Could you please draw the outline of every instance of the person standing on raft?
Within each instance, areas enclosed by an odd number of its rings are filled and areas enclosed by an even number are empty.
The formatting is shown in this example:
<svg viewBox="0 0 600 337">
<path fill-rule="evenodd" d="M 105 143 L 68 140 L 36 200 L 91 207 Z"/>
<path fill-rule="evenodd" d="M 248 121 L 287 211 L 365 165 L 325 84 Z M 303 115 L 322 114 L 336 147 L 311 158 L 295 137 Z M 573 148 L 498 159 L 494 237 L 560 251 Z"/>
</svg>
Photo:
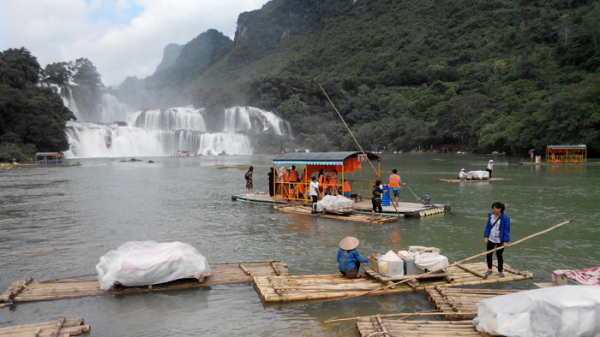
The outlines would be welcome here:
<svg viewBox="0 0 600 337">
<path fill-rule="evenodd" d="M 398 202 L 400 191 L 402 188 L 402 183 L 403 185 L 401 178 L 397 173 L 397 169 L 393 169 L 392 172 L 388 180 L 388 184 L 391 189 L 393 194 L 395 197 L 395 204 L 397 208 L 399 206 Z"/>
<path fill-rule="evenodd" d="M 350 279 L 360 278 L 363 277 L 359 274 L 360 264 L 369 262 L 369 258 L 362 258 L 356 249 L 359 245 L 359 240 L 354 237 L 346 237 L 341 241 L 339 245 L 340 249 L 338 251 L 337 256 L 338 266 L 340 271 L 343 276 Z M 370 256 L 376 256 L 373 252 Z"/>
<path fill-rule="evenodd" d="M 494 161 L 493 160 L 489 160 L 486 170 L 487 171 L 489 172 L 489 177 L 491 180 L 492 176 L 493 166 Z"/>
<path fill-rule="evenodd" d="M 510 240 L 510 218 L 504 214 L 505 207 L 504 203 L 496 202 L 492 206 L 492 211 L 489 215 L 484 235 L 484 243 L 487 247 L 487 251 L 491 250 L 498 247 L 503 247 L 503 249 L 497 250 L 496 254 L 498 261 L 498 274 L 500 277 L 504 277 L 503 270 L 503 250 L 507 247 Z M 492 257 L 493 253 L 488 253 L 486 257 L 488 268 L 486 275 L 490 275 L 493 273 L 492 268 Z"/>
<path fill-rule="evenodd" d="M 319 183 L 317 182 L 317 178 L 313 176 L 311 179 L 312 180 L 309 185 L 309 195 L 311 199 L 312 203 L 311 208 L 312 206 L 312 210 L 311 213 L 315 213 L 316 211 L 316 203 L 318 202 L 319 190 Z"/>
<path fill-rule="evenodd" d="M 253 195 L 253 176 L 252 178 L 253 172 L 253 166 L 250 166 L 246 174 L 245 175 L 246 183 L 246 187 L 248 191 L 247 195 Z"/>
<path fill-rule="evenodd" d="M 269 187 L 269 194 L 272 198 L 274 195 L 274 168 L 272 167 L 270 167 L 270 171 L 267 176 Z"/>
<path fill-rule="evenodd" d="M 382 203 L 382 199 L 381 197 L 383 193 L 383 190 L 380 185 L 381 185 L 381 181 L 377 180 L 373 189 L 372 194 L 372 203 L 373 207 L 372 212 L 372 219 L 370 220 L 375 220 L 375 211 L 378 210 L 380 219 L 383 220 L 382 211 L 383 213 Z"/>
</svg>

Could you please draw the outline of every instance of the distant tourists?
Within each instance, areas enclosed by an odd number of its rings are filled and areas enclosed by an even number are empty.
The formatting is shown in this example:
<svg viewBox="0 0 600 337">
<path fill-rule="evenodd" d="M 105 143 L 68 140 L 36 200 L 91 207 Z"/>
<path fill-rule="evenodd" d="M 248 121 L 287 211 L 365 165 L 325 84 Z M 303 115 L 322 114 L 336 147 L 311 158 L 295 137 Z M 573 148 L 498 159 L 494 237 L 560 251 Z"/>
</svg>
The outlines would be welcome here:
<svg viewBox="0 0 600 337">
<path fill-rule="evenodd" d="M 395 197 L 395 204 L 397 208 L 399 206 L 398 202 L 400 191 L 402 188 L 402 182 L 401 177 L 396 173 L 398 173 L 397 169 L 393 169 L 392 172 L 388 180 L 388 184 L 391 189 L 392 192 Z"/>
<path fill-rule="evenodd" d="M 493 165 L 494 161 L 493 160 L 489 160 L 486 170 L 487 171 L 489 172 L 489 178 L 492 178 Z"/>
<path fill-rule="evenodd" d="M 245 175 L 246 183 L 246 187 L 248 191 L 247 195 L 254 195 L 253 192 L 253 166 L 250 166 L 246 174 Z"/>
<path fill-rule="evenodd" d="M 309 195 L 311 199 L 312 203 L 312 212 L 310 213 L 315 213 L 316 211 L 316 203 L 318 202 L 319 188 L 319 183 L 317 182 L 317 178 L 313 176 L 309 185 Z"/>
<path fill-rule="evenodd" d="M 324 169 L 321 169 L 318 174 L 318 181 L 320 186 L 319 187 L 319 191 L 321 195 L 321 197 L 324 189 L 325 182 L 325 178 Z"/>
<path fill-rule="evenodd" d="M 349 182 L 344 179 L 343 186 L 343 195 L 346 197 L 350 197 L 352 193 L 350 184 L 349 183 Z"/>
<path fill-rule="evenodd" d="M 373 205 L 372 214 L 372 220 L 375 220 L 375 211 L 378 210 L 380 219 L 383 220 L 382 211 L 383 213 L 382 202 L 382 198 L 383 190 L 380 185 L 381 185 L 381 181 L 377 180 L 373 188 L 372 195 L 372 207 Z"/>
<path fill-rule="evenodd" d="M 459 173 L 458 178 L 458 179 L 462 181 L 466 181 L 467 179 L 467 173 L 465 169 L 463 167 Z"/>
<path fill-rule="evenodd" d="M 492 211 L 489 215 L 484 234 L 484 243 L 487 247 L 487 251 L 491 250 L 498 247 L 503 247 L 503 249 L 497 250 L 496 254 L 498 262 L 498 274 L 500 277 L 504 277 L 503 270 L 503 250 L 507 247 L 510 240 L 510 218 L 504 214 L 505 208 L 505 204 L 496 201 L 492 206 Z M 490 275 L 493 273 L 492 268 L 492 257 L 493 253 L 486 254 L 488 269 L 485 275 Z"/>
<path fill-rule="evenodd" d="M 361 257 L 356 248 L 358 247 L 360 242 L 357 238 L 353 237 L 346 237 L 341 241 L 339 245 L 340 249 L 338 251 L 337 255 L 338 267 L 340 271 L 343 276 L 349 279 L 354 279 L 363 277 L 359 273 L 361 263 L 369 263 L 369 259 Z M 375 257 L 374 253 L 370 256 Z"/>
<path fill-rule="evenodd" d="M 272 198 L 274 195 L 274 168 L 270 166 L 270 170 L 267 176 L 268 180 L 269 188 L 269 194 Z"/>
<path fill-rule="evenodd" d="M 289 186 L 288 200 L 293 200 L 296 196 L 296 184 L 299 180 L 297 171 L 295 169 L 295 165 L 294 165 L 289 168 L 288 178 L 290 183 Z"/>
</svg>

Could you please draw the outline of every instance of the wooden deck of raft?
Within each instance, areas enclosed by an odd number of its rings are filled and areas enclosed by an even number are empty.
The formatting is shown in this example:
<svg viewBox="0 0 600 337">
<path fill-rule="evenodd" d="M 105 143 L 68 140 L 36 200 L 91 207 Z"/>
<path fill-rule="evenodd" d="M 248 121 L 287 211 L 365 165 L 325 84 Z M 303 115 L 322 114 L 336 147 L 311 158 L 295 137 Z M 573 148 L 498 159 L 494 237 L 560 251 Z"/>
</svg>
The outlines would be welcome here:
<svg viewBox="0 0 600 337">
<path fill-rule="evenodd" d="M 210 286 L 222 284 L 243 283 L 252 283 L 254 277 L 265 277 L 271 275 L 285 277 L 290 275 L 286 263 L 271 261 L 262 261 L 258 262 L 235 262 L 211 263 L 212 266 L 210 276 L 200 280 L 194 278 L 178 280 L 163 284 L 141 287 L 127 287 L 120 290 L 102 290 L 97 279 L 81 280 L 71 280 L 67 279 L 44 281 L 34 281 L 30 278 L 26 280 L 12 283 L 8 290 L 0 297 L 0 303 L 9 302 L 14 303 L 53 300 L 66 299 L 90 296 L 116 295 L 160 291 L 177 290 Z M 236 264 L 232 266 L 220 266 L 228 264 Z"/>
<path fill-rule="evenodd" d="M 519 290 L 480 289 L 470 289 L 452 288 L 436 285 L 437 286 L 425 288 L 426 295 L 439 311 L 446 313 L 460 312 L 465 313 L 473 313 L 478 311 L 478 304 L 480 300 L 513 293 Z M 473 320 L 477 315 L 444 315 L 445 320 Z"/>
<path fill-rule="evenodd" d="M 450 179 L 439 179 L 436 181 L 440 182 L 457 183 L 477 183 L 482 182 L 501 181 L 508 181 L 512 179 L 508 178 L 489 178 L 491 179 L 480 180 L 478 179 L 468 180 Z"/>
<path fill-rule="evenodd" d="M 369 267 L 365 267 L 370 276 L 364 275 L 363 278 L 350 280 L 338 274 L 291 276 L 278 276 L 254 277 L 254 285 L 261 298 L 264 302 L 280 302 L 351 297 L 388 285 L 390 281 L 377 276 L 375 272 Z M 522 272 L 513 270 L 504 266 L 505 278 L 500 278 L 496 273 L 486 278 L 484 274 L 488 267 L 484 262 L 449 267 L 442 277 L 418 280 L 419 282 L 400 284 L 392 288 L 370 292 L 369 295 L 378 295 L 417 291 L 437 285 L 448 287 L 467 285 L 474 285 L 514 281 L 533 278 L 533 274 L 529 272 Z"/>
<path fill-rule="evenodd" d="M 36 324 L 17 326 L 14 327 L 0 328 L 0 336 L 9 337 L 62 337 L 77 336 L 90 331 L 90 325 L 84 325 L 84 318 L 79 318 L 70 320 L 66 320 L 65 317 L 61 317 L 57 322 L 48 322 Z"/>
<path fill-rule="evenodd" d="M 374 316 L 372 317 L 358 319 L 356 324 L 360 334 L 363 337 L 390 337 L 394 336 L 415 337 L 424 337 L 461 336 L 467 337 L 474 336 L 483 337 L 492 336 L 501 336 L 499 335 L 491 335 L 486 333 L 478 332 L 473 324 L 471 320 L 461 321 L 436 321 L 414 320 L 400 320 L 384 319 Z"/>
<path fill-rule="evenodd" d="M 385 216 L 382 221 L 376 216 L 376 220 L 372 220 L 370 215 L 357 213 L 346 215 L 329 214 L 324 212 L 320 213 L 312 213 L 310 208 L 298 205 L 283 205 L 281 206 L 274 206 L 274 209 L 287 213 L 309 216 L 333 219 L 345 221 L 349 221 L 366 223 L 375 224 L 382 224 L 394 222 L 398 221 L 398 216 Z"/>
</svg>

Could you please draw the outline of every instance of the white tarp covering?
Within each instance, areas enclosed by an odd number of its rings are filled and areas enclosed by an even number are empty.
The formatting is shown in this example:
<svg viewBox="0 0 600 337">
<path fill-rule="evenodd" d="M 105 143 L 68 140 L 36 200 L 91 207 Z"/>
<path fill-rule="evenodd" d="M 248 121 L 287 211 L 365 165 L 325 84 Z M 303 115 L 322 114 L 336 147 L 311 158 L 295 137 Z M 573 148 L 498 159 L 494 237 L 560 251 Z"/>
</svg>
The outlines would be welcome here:
<svg viewBox="0 0 600 337">
<path fill-rule="evenodd" d="M 600 286 L 558 286 L 554 287 L 525 291 L 486 299 L 479 301 L 478 316 L 473 322 L 478 331 L 503 335 L 510 337 L 515 336 L 540 337 L 567 336 L 571 337 L 580 336 L 600 336 Z"/>
<path fill-rule="evenodd" d="M 379 257 L 378 261 L 378 265 L 379 273 L 387 277 L 396 278 L 404 276 L 404 262 L 397 254 L 390 250 L 384 255 Z"/>
<path fill-rule="evenodd" d="M 142 242 L 128 242 L 122 245 L 116 250 L 111 251 L 100 258 L 100 262 L 96 266 L 101 289 L 106 290 L 110 289 L 116 280 L 125 286 L 143 286 L 163 283 L 192 276 L 198 279 L 201 274 L 211 272 L 207 259 L 193 247 L 187 244 L 179 242 L 165 243 L 158 243 L 154 241 L 144 241 Z"/>
<path fill-rule="evenodd" d="M 483 171 L 479 170 L 481 171 L 470 171 L 467 176 L 471 175 L 471 179 L 478 179 L 485 180 L 489 179 L 489 172 L 487 171 Z"/>
<path fill-rule="evenodd" d="M 317 212 L 322 212 L 325 210 L 329 210 L 337 212 L 352 212 L 354 205 L 354 201 L 350 199 L 346 198 L 342 196 L 332 196 L 326 195 L 322 200 L 317 203 Z"/>
</svg>

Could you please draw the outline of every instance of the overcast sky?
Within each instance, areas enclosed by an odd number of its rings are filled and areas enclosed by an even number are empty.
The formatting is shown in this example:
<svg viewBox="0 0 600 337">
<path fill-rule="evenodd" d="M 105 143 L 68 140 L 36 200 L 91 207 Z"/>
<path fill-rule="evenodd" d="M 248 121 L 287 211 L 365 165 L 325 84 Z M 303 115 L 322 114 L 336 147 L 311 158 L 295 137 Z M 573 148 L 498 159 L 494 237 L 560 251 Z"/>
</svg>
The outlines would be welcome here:
<svg viewBox="0 0 600 337">
<path fill-rule="evenodd" d="M 170 43 L 184 44 L 201 33 L 211 28 L 216 29 L 233 39 L 235 34 L 237 18 L 240 13 L 261 8 L 269 0 L 0 0 L 0 50 L 25 47 L 37 58 L 42 67 L 49 63 L 72 60 L 82 57 L 88 58 L 96 65 L 105 85 L 118 85 L 128 76 L 146 77 L 154 72 L 162 57 L 163 48 Z"/>
</svg>

